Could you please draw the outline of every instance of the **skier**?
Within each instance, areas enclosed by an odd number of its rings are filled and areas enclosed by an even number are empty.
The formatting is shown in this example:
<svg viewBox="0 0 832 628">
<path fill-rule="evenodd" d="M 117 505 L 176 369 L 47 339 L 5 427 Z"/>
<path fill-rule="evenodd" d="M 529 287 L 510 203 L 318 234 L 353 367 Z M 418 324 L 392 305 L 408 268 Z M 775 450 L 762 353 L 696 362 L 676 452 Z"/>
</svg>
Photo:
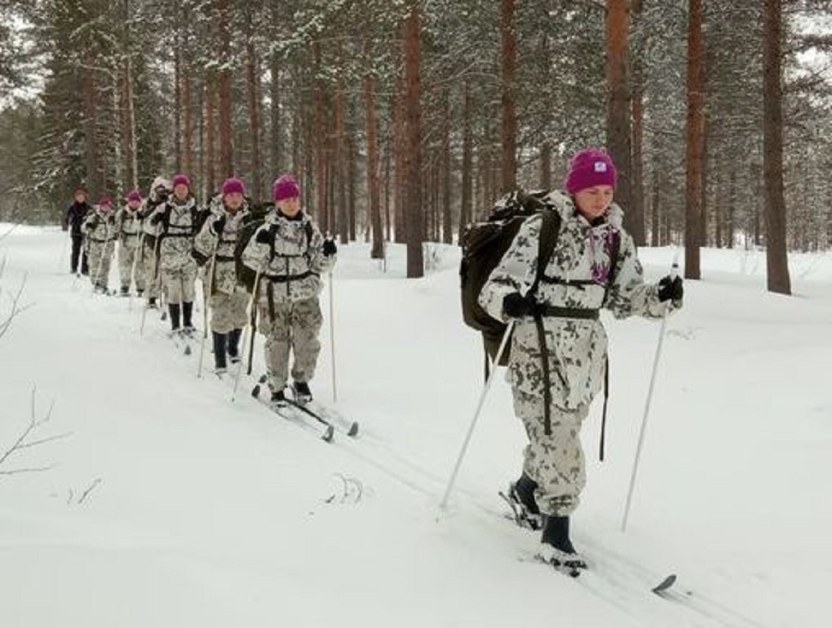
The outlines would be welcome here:
<svg viewBox="0 0 832 628">
<path fill-rule="evenodd" d="M 557 568 L 567 568 L 574 575 L 587 566 L 570 539 L 570 517 L 576 509 L 585 483 L 585 464 L 579 433 L 593 398 L 604 386 L 607 364 L 607 336 L 597 314 L 601 307 L 609 309 L 617 319 L 636 315 L 659 320 L 668 312 L 668 302 L 680 308 L 683 294 L 682 279 L 665 277 L 656 285 L 645 284 L 633 239 L 623 228 L 623 210 L 612 201 L 618 173 L 608 153 L 587 148 L 573 156 L 565 182 L 565 192 L 551 192 L 545 200 L 560 217 L 559 237 L 536 291 L 529 291 L 535 275 L 542 220 L 539 214 L 526 220 L 480 293 L 479 303 L 493 318 L 507 322 L 515 320 L 508 369 L 516 414 L 523 422 L 529 441 L 524 451 L 523 474 L 509 488 L 509 496 L 528 517 L 542 517 L 541 556 Z"/>
<path fill-rule="evenodd" d="M 88 275 L 88 258 L 87 253 L 83 248 L 83 238 L 82 226 L 87 216 L 92 209 L 87 200 L 87 191 L 80 186 L 75 190 L 73 202 L 67 209 L 64 214 L 62 227 L 65 232 L 71 228 L 70 235 L 72 240 L 71 259 L 71 274 L 77 274 L 79 259 L 81 257 L 81 274 Z"/>
<path fill-rule="evenodd" d="M 171 186 L 169 181 L 163 177 L 157 176 L 152 183 L 149 197 L 140 211 L 140 217 L 143 223 L 143 239 L 139 262 L 140 269 L 137 269 L 137 275 L 142 275 L 146 288 L 146 294 L 148 298 L 147 307 L 154 310 L 157 306 L 157 300 L 159 296 L 159 280 L 161 273 L 158 267 L 157 250 L 157 238 L 161 228 L 158 224 L 151 224 L 148 218 L 158 206 L 166 202 L 170 193 Z"/>
<path fill-rule="evenodd" d="M 205 290 L 210 296 L 209 300 L 215 371 L 219 375 L 226 372 L 228 358 L 233 363 L 239 362 L 239 345 L 243 327 L 247 324 L 247 307 L 249 296 L 245 286 L 237 282 L 235 252 L 238 236 L 251 216 L 245 197 L 245 185 L 239 178 L 229 178 L 222 185 L 220 206 L 212 203 L 212 211 L 195 240 L 194 251 L 198 263 L 207 263 Z"/>
<path fill-rule="evenodd" d="M 128 296 L 132 282 L 135 278 L 136 289 L 138 296 L 142 296 L 145 288 L 145 281 L 144 274 L 138 268 L 133 278 L 133 271 L 137 264 L 136 256 L 140 255 L 139 248 L 141 237 L 143 219 L 140 212 L 143 199 L 140 190 L 132 190 L 127 197 L 127 204 L 116 212 L 115 219 L 115 228 L 119 244 L 118 255 L 119 270 L 121 283 L 120 290 L 120 296 Z"/>
<path fill-rule="evenodd" d="M 324 238 L 317 226 L 301 207 L 299 186 L 291 175 L 283 175 L 273 183 L 274 211 L 269 213 L 264 223 L 250 240 L 242 254 L 242 262 L 253 271 L 259 273 L 259 280 L 254 289 L 259 298 L 260 329 L 265 336 L 265 357 L 272 404 L 279 407 L 286 403 L 284 390 L 288 382 L 290 351 L 293 355 L 292 375 L 295 400 L 300 403 L 308 403 L 313 399 L 309 384 L 314 375 L 320 348 L 319 334 L 322 323 L 322 316 L 318 297 L 322 289 L 321 274 L 331 271 L 336 261 L 337 246 L 332 239 Z"/>
<path fill-rule="evenodd" d="M 189 336 L 194 332 L 192 317 L 197 266 L 191 254 L 195 235 L 201 226 L 205 216 L 197 207 L 196 201 L 191 192 L 191 184 L 189 178 L 183 174 L 177 174 L 172 178 L 173 196 L 156 207 L 149 219 L 150 224 L 159 228 L 157 247 L 158 264 L 171 321 L 171 333 Z"/>
<path fill-rule="evenodd" d="M 88 215 L 83 224 L 82 229 L 86 238 L 90 269 L 90 278 L 96 292 L 106 294 L 108 290 L 108 280 L 111 262 L 115 247 L 116 233 L 114 213 L 111 198 L 103 197 L 92 213 Z"/>
</svg>

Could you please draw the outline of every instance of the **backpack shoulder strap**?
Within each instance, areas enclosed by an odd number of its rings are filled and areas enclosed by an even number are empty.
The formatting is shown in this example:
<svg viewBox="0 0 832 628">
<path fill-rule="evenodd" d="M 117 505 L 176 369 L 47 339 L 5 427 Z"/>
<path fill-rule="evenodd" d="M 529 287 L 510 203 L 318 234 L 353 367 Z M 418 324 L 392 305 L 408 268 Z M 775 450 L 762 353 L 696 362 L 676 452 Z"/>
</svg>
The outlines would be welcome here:
<svg viewBox="0 0 832 628">
<path fill-rule="evenodd" d="M 310 248 L 314 233 L 314 228 L 312 223 L 313 222 L 309 221 L 305 223 L 304 227 L 306 235 L 307 243 L 307 248 Z"/>
<path fill-rule="evenodd" d="M 558 240 L 561 223 L 560 215 L 552 209 L 546 208 L 541 213 L 541 226 L 537 262 L 537 268 L 534 282 L 530 291 L 532 295 L 538 288 L 540 281 L 551 258 Z"/>
</svg>

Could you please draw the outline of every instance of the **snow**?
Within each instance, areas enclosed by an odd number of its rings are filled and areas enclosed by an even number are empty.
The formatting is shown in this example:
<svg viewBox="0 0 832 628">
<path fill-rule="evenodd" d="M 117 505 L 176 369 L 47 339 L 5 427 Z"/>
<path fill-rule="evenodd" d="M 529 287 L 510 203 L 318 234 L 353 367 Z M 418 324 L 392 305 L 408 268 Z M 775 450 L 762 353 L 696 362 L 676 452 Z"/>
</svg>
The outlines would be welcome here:
<svg viewBox="0 0 832 628">
<path fill-rule="evenodd" d="M 511 410 L 510 389 L 502 380 L 492 387 L 447 512 L 437 508 L 482 387 L 480 341 L 460 321 L 455 248 L 434 247 L 435 270 L 424 280 L 404 281 L 404 250 L 392 245 L 386 273 L 364 245 L 342 246 L 334 283 L 339 409 L 361 422 L 361 437 L 326 444 L 311 431 L 274 416 L 247 394 L 254 380 L 245 378 L 236 402 L 230 403 L 231 384 L 209 375 L 196 379 L 196 357 L 181 355 L 165 336 L 166 326 L 151 312 L 143 337 L 139 335 L 140 301 L 91 295 L 90 283 L 67 274 L 65 234 L 54 228 L 19 227 L 0 240 L 0 258 L 8 259 L 0 297 L 0 321 L 27 272 L 23 302 L 30 305 L 0 340 L 0 457 L 27 425 L 32 387 L 36 386 L 36 416 L 42 417 L 54 399 L 52 419 L 38 428 L 35 439 L 71 432 L 70 436 L 12 454 L 0 470 L 55 465 L 50 471 L 0 476 L 0 582 L 3 627 L 32 628 L 59 626 L 420 626 L 826 626 L 823 595 L 832 575 L 832 511 L 827 483 L 832 471 L 832 393 L 826 381 L 832 340 L 832 255 L 793 255 L 794 298 L 765 293 L 765 260 L 761 252 L 703 250 L 703 282 L 686 282 L 686 307 L 669 321 L 634 503 L 626 534 L 620 523 L 659 327 L 645 320 L 606 321 L 611 339 L 611 386 L 606 463 L 597 462 L 600 399 L 583 430 L 590 479 L 573 524 L 574 542 L 588 557 L 592 570 L 574 582 L 532 561 L 538 539 L 505 520 L 497 492 L 519 473 L 523 433 Z M 331 401 L 328 321 L 314 390 L 323 402 Z M 673 250 L 643 249 L 640 254 L 651 281 L 666 273 Z M 678 574 L 678 601 L 660 599 L 648 590 L 671 572 Z M 327 289 L 321 301 L 329 321 Z"/>
</svg>

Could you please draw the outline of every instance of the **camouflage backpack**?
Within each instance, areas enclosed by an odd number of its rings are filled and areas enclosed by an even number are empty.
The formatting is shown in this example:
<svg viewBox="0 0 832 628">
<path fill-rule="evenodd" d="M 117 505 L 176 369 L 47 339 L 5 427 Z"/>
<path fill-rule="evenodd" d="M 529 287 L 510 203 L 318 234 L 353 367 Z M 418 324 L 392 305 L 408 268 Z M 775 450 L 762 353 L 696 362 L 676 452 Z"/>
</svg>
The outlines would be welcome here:
<svg viewBox="0 0 832 628">
<path fill-rule="evenodd" d="M 469 225 L 459 240 L 463 253 L 460 268 L 462 313 L 466 325 L 481 332 L 487 357 L 494 360 L 507 327 L 505 323 L 491 317 L 477 302 L 483 286 L 510 246 L 521 226 L 530 216 L 541 214 L 542 222 L 536 277 L 529 294 L 534 293 L 555 248 L 560 228 L 560 215 L 544 202 L 548 191 L 537 191 L 529 193 L 518 190 L 501 199 L 493 209 L 487 220 Z M 508 364 L 510 344 L 506 345 L 499 364 L 503 366 Z M 486 360 L 486 373 L 489 367 Z"/>
</svg>

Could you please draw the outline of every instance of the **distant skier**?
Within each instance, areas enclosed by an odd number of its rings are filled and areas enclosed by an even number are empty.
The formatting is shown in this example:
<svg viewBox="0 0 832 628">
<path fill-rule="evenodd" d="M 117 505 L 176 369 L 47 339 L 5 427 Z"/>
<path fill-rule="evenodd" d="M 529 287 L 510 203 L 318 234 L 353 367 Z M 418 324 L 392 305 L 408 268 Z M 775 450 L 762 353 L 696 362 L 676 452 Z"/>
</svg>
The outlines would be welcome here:
<svg viewBox="0 0 832 628">
<path fill-rule="evenodd" d="M 116 240 L 115 216 L 111 199 L 107 197 L 103 197 L 93 211 L 87 217 L 82 228 L 86 238 L 90 270 L 90 278 L 96 292 L 106 294 L 108 290 L 108 278 Z"/>
<path fill-rule="evenodd" d="M 251 216 L 245 197 L 245 187 L 243 182 L 236 178 L 229 178 L 223 183 L 220 204 L 212 203 L 212 213 L 205 222 L 195 241 L 194 250 L 198 262 L 205 264 L 206 285 L 211 278 L 211 285 L 207 287 L 209 299 L 215 370 L 219 374 L 226 372 L 228 359 L 233 363 L 239 361 L 239 347 L 242 330 L 248 322 L 247 309 L 249 297 L 246 287 L 237 281 L 235 252 L 238 236 Z"/>
<path fill-rule="evenodd" d="M 159 223 L 151 224 L 149 217 L 156 209 L 160 205 L 167 201 L 171 190 L 170 181 L 158 175 L 152 183 L 150 194 L 146 200 L 143 208 L 139 210 L 143 225 L 143 237 L 137 274 L 142 276 L 146 287 L 147 307 L 153 309 L 157 308 L 157 300 L 159 296 L 159 291 L 161 272 L 158 267 L 157 248 L 157 237 L 161 230 Z"/>
<path fill-rule="evenodd" d="M 274 211 L 268 214 L 265 222 L 250 240 L 242 254 L 242 262 L 253 271 L 261 273 L 259 283 L 255 288 L 259 297 L 259 328 L 266 337 L 265 357 L 272 404 L 277 406 L 285 404 L 284 390 L 288 382 L 290 352 L 293 356 L 292 374 L 294 398 L 302 404 L 313 400 L 309 384 L 314 375 L 320 350 L 319 332 L 323 321 L 318 296 L 322 289 L 321 274 L 331 271 L 336 261 L 337 246 L 332 239 L 324 239 L 318 227 L 301 208 L 299 186 L 290 175 L 283 175 L 275 181 L 273 187 Z"/>
<path fill-rule="evenodd" d="M 84 221 L 92 208 L 87 201 L 87 191 L 80 186 L 75 190 L 73 202 L 64 213 L 62 224 L 64 232 L 69 230 L 72 242 L 71 257 L 71 273 L 77 275 L 79 260 L 81 260 L 81 274 L 88 275 L 88 257 L 83 245 L 84 235 L 82 229 Z"/>
<path fill-rule="evenodd" d="M 535 276 L 542 220 L 539 214 L 526 220 L 480 293 L 479 303 L 495 320 L 515 320 L 508 370 L 512 388 L 515 414 L 523 421 L 529 441 L 525 449 L 523 474 L 510 488 L 510 495 L 530 518 L 542 514 L 542 555 L 556 567 L 564 567 L 576 573 L 587 566 L 570 541 L 570 517 L 577 507 L 586 478 L 584 457 L 579 434 L 593 398 L 604 386 L 607 363 L 607 336 L 598 316 L 600 308 L 608 308 L 617 319 L 636 315 L 657 319 L 666 315 L 668 301 L 680 308 L 683 294 L 682 279 L 665 277 L 656 285 L 645 284 L 633 239 L 623 228 L 623 211 L 613 200 L 617 174 L 610 156 L 603 151 L 583 150 L 571 159 L 564 192 L 552 192 L 545 200 L 561 218 L 556 246 L 535 294 L 527 294 Z"/>
<path fill-rule="evenodd" d="M 134 278 L 138 296 L 142 296 L 145 288 L 145 277 L 136 263 L 136 256 L 140 255 L 139 247 L 142 231 L 143 221 L 140 210 L 143 201 L 140 190 L 132 190 L 127 197 L 127 204 L 116 212 L 115 221 L 115 228 L 119 244 L 118 253 L 118 261 L 121 285 L 120 290 L 121 296 L 127 296 Z M 134 267 L 136 267 L 135 278 L 133 276 Z"/>
<path fill-rule="evenodd" d="M 157 247 L 158 261 L 170 316 L 172 333 L 183 333 L 190 336 L 194 330 L 192 318 L 197 266 L 192 256 L 194 238 L 201 226 L 204 219 L 204 213 L 198 209 L 196 201 L 191 192 L 191 184 L 189 178 L 181 173 L 172 178 L 173 195 L 155 208 L 149 220 L 150 224 L 159 227 Z"/>
</svg>

